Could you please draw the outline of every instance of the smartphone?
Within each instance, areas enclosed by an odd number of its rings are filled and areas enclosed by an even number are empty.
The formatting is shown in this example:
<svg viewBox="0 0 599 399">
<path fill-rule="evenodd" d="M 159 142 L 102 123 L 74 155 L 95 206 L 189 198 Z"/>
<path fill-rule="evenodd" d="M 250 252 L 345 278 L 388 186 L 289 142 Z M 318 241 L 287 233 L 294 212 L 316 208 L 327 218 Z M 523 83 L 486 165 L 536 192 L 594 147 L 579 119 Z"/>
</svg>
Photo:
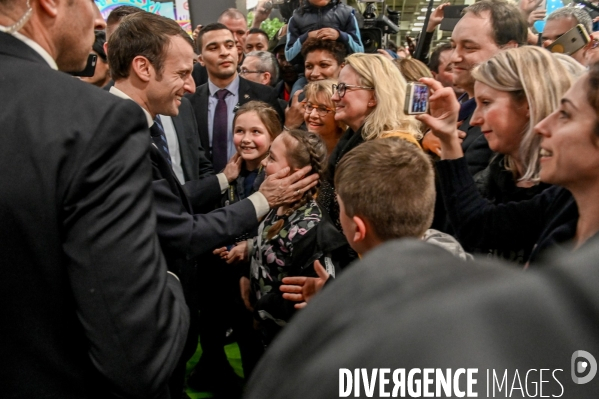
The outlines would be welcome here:
<svg viewBox="0 0 599 399">
<path fill-rule="evenodd" d="M 452 31 L 461 18 L 463 9 L 467 7 L 467 5 L 453 5 L 447 6 L 442 10 L 444 15 L 440 25 L 440 30 L 447 31 Z"/>
<path fill-rule="evenodd" d="M 560 37 L 546 48 L 555 53 L 562 53 L 567 55 L 571 55 L 585 46 L 591 40 L 583 25 L 582 24 L 578 24 Z"/>
<path fill-rule="evenodd" d="M 75 72 L 69 72 L 72 76 L 83 77 L 90 77 L 94 76 L 97 60 L 97 55 L 95 54 L 89 54 L 86 66 L 84 70 Z"/>
<path fill-rule="evenodd" d="M 426 113 L 428 110 L 429 90 L 428 86 L 420 83 L 415 83 L 411 82 L 407 84 L 406 93 L 406 97 L 404 105 L 404 113 L 409 115 L 422 114 Z"/>
</svg>

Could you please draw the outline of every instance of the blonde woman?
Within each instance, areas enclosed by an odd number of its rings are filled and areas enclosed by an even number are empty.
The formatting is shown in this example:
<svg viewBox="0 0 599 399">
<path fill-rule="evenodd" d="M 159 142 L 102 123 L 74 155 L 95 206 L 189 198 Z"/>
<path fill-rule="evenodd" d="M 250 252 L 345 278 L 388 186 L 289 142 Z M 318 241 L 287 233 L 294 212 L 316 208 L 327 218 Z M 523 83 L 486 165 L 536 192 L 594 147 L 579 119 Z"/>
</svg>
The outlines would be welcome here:
<svg viewBox="0 0 599 399">
<path fill-rule="evenodd" d="M 334 85 L 334 93 L 331 100 L 335 103 L 335 120 L 347 125 L 348 129 L 342 137 L 330 156 L 328 166 L 328 182 L 334 190 L 333 179 L 336 165 L 346 153 L 365 141 L 390 136 L 398 136 L 410 142 L 419 147 L 418 141 L 420 134 L 417 121 L 403 112 L 407 82 L 393 63 L 382 55 L 374 54 L 355 53 L 347 57 L 338 79 L 338 84 Z M 339 205 L 333 200 L 330 204 L 325 204 L 333 220 L 337 222 L 338 228 Z M 334 198 L 331 192 L 326 198 Z"/>
<path fill-rule="evenodd" d="M 331 98 L 333 95 L 332 85 L 337 83 L 337 80 L 328 79 L 310 82 L 304 87 L 305 99 L 305 105 L 304 118 L 307 130 L 318 134 L 323 140 L 327 148 L 327 154 L 331 154 L 345 130 L 347 126 L 341 122 L 335 121 L 335 106 Z"/>
<path fill-rule="evenodd" d="M 474 91 L 477 106 L 470 123 L 481 127 L 490 149 L 499 154 L 488 167 L 475 177 L 479 193 L 494 205 L 528 200 L 548 186 L 535 186 L 539 182 L 541 138 L 534 130 L 535 125 L 547 117 L 559 107 L 560 100 L 576 79 L 585 70 L 581 67 L 576 69 L 539 47 L 528 46 L 502 51 L 477 67 L 472 74 L 475 80 Z M 422 79 L 435 91 L 431 98 L 431 113 L 439 117 L 425 115 L 417 117 L 430 126 L 433 132 L 441 141 L 442 160 L 457 160 L 463 158 L 463 153 L 455 128 L 458 105 L 454 95 L 450 96 L 440 85 L 430 79 Z M 450 197 L 466 195 L 453 189 L 470 179 L 467 171 L 459 171 L 452 166 L 451 170 L 457 175 L 445 178 L 442 193 L 446 205 L 451 203 Z M 498 255 L 522 261 L 528 259 L 532 247 L 515 246 L 491 249 Z M 472 213 L 468 208 L 457 210 L 450 205 L 447 211 L 453 227 L 458 233 L 458 239 L 462 229 L 461 222 L 469 218 L 464 212 Z M 437 165 L 442 176 L 450 165 L 462 167 L 464 163 L 441 163 Z M 468 241 L 461 243 L 472 247 L 472 242 Z M 520 259 L 512 258 L 519 253 Z M 471 197 L 474 204 L 478 199 Z M 477 248 L 490 249 L 486 246 Z"/>
</svg>

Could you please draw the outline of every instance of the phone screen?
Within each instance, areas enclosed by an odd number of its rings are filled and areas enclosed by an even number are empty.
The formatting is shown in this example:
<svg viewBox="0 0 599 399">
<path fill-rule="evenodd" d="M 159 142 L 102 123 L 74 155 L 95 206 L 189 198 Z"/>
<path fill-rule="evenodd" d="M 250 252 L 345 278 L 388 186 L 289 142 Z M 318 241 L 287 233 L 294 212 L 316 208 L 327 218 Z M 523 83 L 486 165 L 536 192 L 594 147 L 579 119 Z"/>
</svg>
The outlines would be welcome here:
<svg viewBox="0 0 599 399">
<path fill-rule="evenodd" d="M 429 91 L 427 85 L 415 84 L 413 87 L 410 114 L 416 114 L 425 113 L 428 108 L 428 101 Z"/>
</svg>

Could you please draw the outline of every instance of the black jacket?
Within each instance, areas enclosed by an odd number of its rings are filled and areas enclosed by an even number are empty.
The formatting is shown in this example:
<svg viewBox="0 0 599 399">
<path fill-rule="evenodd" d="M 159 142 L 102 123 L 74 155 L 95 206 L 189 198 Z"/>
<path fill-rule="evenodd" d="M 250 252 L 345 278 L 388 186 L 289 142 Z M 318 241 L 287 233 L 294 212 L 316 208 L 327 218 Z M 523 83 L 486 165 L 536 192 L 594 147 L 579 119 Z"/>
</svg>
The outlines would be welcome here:
<svg viewBox="0 0 599 399">
<path fill-rule="evenodd" d="M 471 176 L 467 171 L 467 165 L 464 158 L 440 161 L 436 164 L 441 184 L 441 192 L 450 222 L 460 243 L 468 247 L 508 250 L 523 250 L 532 252 L 528 261 L 533 263 L 541 251 L 566 243 L 574 237 L 578 218 L 577 206 L 570 192 L 563 188 L 555 186 L 547 189 L 529 200 L 496 205 L 481 197 Z"/>
</svg>

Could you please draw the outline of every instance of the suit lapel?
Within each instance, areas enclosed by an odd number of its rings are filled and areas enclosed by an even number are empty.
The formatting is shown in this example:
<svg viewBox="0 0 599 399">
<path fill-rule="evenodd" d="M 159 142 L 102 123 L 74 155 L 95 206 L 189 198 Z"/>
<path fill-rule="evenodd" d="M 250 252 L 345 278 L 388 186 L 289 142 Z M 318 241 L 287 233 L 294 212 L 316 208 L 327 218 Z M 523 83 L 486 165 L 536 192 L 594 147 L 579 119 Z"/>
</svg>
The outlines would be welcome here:
<svg viewBox="0 0 599 399">
<path fill-rule="evenodd" d="M 180 113 L 176 117 L 172 117 L 173 124 L 175 128 L 177 138 L 179 145 L 179 150 L 181 157 L 181 164 L 186 180 L 191 180 L 193 177 L 193 173 L 190 169 L 192 166 L 190 161 L 190 157 L 192 157 L 191 150 L 193 145 L 191 137 L 188 135 L 183 122 L 183 113 L 180 106 Z"/>
<path fill-rule="evenodd" d="M 186 194 L 167 161 L 162 155 L 154 144 L 151 144 L 150 149 L 150 157 L 153 167 L 153 176 L 154 180 L 165 179 L 169 185 L 173 193 L 178 196 L 186 209 L 190 213 L 192 213 L 192 207 Z"/>
</svg>

